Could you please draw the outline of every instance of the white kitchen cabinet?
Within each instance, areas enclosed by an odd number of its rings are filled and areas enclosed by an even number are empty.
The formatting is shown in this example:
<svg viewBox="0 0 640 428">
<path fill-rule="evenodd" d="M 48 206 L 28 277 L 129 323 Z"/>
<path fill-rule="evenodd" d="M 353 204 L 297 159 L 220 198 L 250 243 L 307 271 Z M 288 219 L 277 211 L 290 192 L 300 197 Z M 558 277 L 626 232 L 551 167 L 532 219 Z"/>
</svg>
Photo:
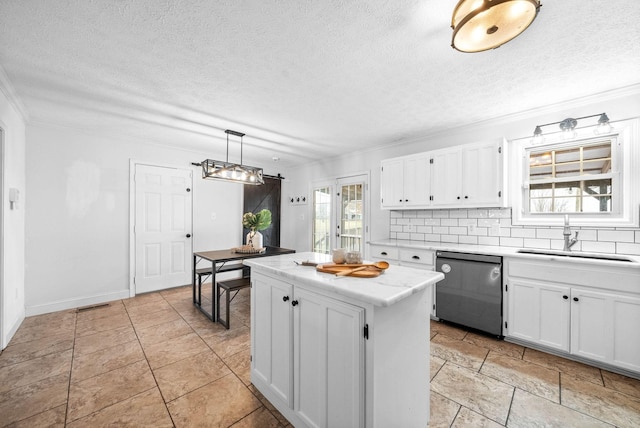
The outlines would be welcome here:
<svg viewBox="0 0 640 428">
<path fill-rule="evenodd" d="M 580 263 L 563 261 L 507 259 L 505 263 L 505 299 L 507 303 L 505 334 L 506 339 L 514 342 L 590 362 L 605 368 L 631 374 L 637 377 L 640 372 L 640 300 L 640 270 L 623 266 L 605 266 L 588 262 Z"/>
<path fill-rule="evenodd" d="M 489 143 L 466 145 L 441 150 L 433 152 L 432 177 L 431 203 L 433 208 L 454 207 L 497 207 L 504 206 L 505 202 L 503 187 L 504 159 L 503 152 L 504 146 L 503 142 L 489 142 Z"/>
<path fill-rule="evenodd" d="M 617 366 L 640 372 L 640 334 L 637 329 L 640 325 L 640 298 L 600 292 L 577 288 L 572 290 L 571 297 L 571 353 L 588 359 L 612 363 Z"/>
<path fill-rule="evenodd" d="M 509 315 L 507 326 L 510 337 L 541 345 L 548 348 L 569 352 L 570 318 L 569 287 L 513 277 L 508 282 L 507 302 Z"/>
<path fill-rule="evenodd" d="M 364 308 L 332 299 L 259 273 L 252 273 L 252 381 L 266 385 L 272 393 L 294 411 L 296 416 L 304 425 L 309 427 L 364 426 Z"/>
<path fill-rule="evenodd" d="M 415 155 L 387 160 L 381 162 L 381 204 L 382 208 L 396 209 L 403 208 L 424 208 L 429 206 L 429 195 L 431 174 L 429 166 L 430 158 L 428 153 L 421 153 Z"/>
</svg>

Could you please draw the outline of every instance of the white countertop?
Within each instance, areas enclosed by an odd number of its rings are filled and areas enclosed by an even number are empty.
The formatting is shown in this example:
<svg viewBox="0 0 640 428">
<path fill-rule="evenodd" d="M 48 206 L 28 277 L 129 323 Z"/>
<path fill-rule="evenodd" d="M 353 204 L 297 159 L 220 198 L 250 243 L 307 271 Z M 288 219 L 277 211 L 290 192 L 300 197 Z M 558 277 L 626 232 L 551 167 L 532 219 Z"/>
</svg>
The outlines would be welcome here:
<svg viewBox="0 0 640 428">
<path fill-rule="evenodd" d="M 294 261 L 300 262 L 305 261 L 320 263 L 332 263 L 331 256 L 312 252 L 299 253 L 276 256 L 247 259 L 243 263 L 258 271 L 277 276 L 294 285 L 303 284 L 321 289 L 378 306 L 389 306 L 418 292 L 445 278 L 442 273 L 423 270 L 409 267 L 392 265 L 377 277 L 369 278 L 344 276 L 338 277 L 329 273 L 318 272 L 315 267 L 298 265 Z"/>
<path fill-rule="evenodd" d="M 627 267 L 631 268 L 640 269 L 640 256 L 621 254 L 611 254 L 611 256 L 621 256 L 632 260 L 632 262 L 576 257 L 557 255 L 551 255 L 518 253 L 523 248 L 469 244 L 462 244 L 438 242 L 386 239 L 368 242 L 372 245 L 392 246 L 402 248 L 424 249 L 438 251 L 449 251 L 467 253 L 493 255 L 508 257 L 515 257 L 528 259 L 564 261 L 568 263 L 585 263 L 601 265 Z M 598 256 L 598 253 L 594 253 L 578 252 L 573 253 L 578 254 Z M 528 248 L 525 250 L 546 251 L 546 250 Z M 547 250 L 551 252 L 559 252 L 555 250 Z"/>
</svg>

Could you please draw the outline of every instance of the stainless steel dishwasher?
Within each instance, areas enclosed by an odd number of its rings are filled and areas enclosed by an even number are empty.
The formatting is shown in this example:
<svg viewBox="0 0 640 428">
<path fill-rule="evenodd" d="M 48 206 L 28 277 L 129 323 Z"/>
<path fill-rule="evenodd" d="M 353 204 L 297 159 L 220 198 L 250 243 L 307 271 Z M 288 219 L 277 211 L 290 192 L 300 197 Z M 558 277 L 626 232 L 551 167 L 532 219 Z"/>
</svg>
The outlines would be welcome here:
<svg viewBox="0 0 640 428">
<path fill-rule="evenodd" d="M 436 251 L 436 270 L 444 274 L 445 278 L 436 284 L 436 315 L 439 319 L 455 323 L 502 337 L 502 257 L 496 256 L 440 251 Z"/>
</svg>

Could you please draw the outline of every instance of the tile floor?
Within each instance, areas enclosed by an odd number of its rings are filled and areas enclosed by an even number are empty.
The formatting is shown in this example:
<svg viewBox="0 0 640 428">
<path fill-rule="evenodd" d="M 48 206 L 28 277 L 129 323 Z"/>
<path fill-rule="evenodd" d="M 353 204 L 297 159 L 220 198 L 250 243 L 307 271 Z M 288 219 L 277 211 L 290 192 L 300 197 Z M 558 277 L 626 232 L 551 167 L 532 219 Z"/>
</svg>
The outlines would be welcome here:
<svg viewBox="0 0 640 428">
<path fill-rule="evenodd" d="M 289 427 L 288 423 L 249 382 L 249 290 L 245 288 L 232 304 L 231 329 L 227 330 L 209 321 L 191 305 L 191 287 L 183 287 L 110 303 L 106 306 L 86 311 L 71 310 L 27 318 L 0 357 L 0 426 L 25 427 L 65 426 L 72 427 L 129 426 L 178 427 Z M 640 381 L 442 324 L 431 322 L 431 427 L 640 427 Z"/>
</svg>

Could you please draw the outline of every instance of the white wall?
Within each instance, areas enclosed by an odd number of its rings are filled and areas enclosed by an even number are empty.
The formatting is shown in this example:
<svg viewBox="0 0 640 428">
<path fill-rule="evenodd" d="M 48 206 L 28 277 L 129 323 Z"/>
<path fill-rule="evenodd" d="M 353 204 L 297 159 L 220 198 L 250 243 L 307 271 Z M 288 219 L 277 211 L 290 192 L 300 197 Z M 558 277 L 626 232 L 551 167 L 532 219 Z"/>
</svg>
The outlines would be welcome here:
<svg viewBox="0 0 640 428">
<path fill-rule="evenodd" d="M 509 117 L 498 119 L 450 130 L 449 132 L 437 134 L 391 146 L 375 148 L 363 153 L 359 152 L 299 166 L 286 172 L 283 187 L 283 199 L 289 194 L 304 194 L 311 195 L 311 184 L 319 179 L 337 177 L 367 170 L 371 171 L 371 240 L 385 239 L 390 237 L 390 211 L 380 209 L 379 199 L 380 191 L 380 160 L 446 147 L 482 141 L 493 141 L 503 138 L 510 140 L 532 135 L 536 125 L 559 121 L 569 117 L 579 117 L 606 112 L 613 122 L 640 116 L 640 85 L 628 88 L 597 95 L 529 112 L 515 114 Z M 283 246 L 302 251 L 310 251 L 310 205 L 294 206 L 284 204 L 282 215 L 284 227 L 281 242 Z M 465 109 L 461 105 L 461 113 Z M 548 132 L 553 130 L 545 128 Z"/>
<path fill-rule="evenodd" d="M 0 350 L 6 346 L 24 318 L 25 313 L 25 203 L 27 194 L 25 186 L 25 122 L 21 115 L 12 104 L 4 92 L 5 87 L 0 84 L 0 117 L 0 126 L 4 132 L 2 164 L 0 169 L 2 189 L 0 193 L 2 197 L 1 205 L 3 238 L 0 243 L 1 271 L 2 276 L 1 280 L 0 311 L 2 328 L 0 342 Z M 10 209 L 9 198 L 9 188 L 17 188 L 20 193 L 20 200 L 14 209 Z"/>
<path fill-rule="evenodd" d="M 127 297 L 129 293 L 129 177 L 130 160 L 153 164 L 170 165 L 193 169 L 194 173 L 193 247 L 195 251 L 228 248 L 241 244 L 241 227 L 243 186 L 235 183 L 215 182 L 201 179 L 200 169 L 190 164 L 215 155 L 215 153 L 197 153 L 162 147 L 116 135 L 95 136 L 68 129 L 36 124 L 27 127 L 27 154 L 29 161 L 26 177 L 29 198 L 26 202 L 26 299 L 27 316 Z M 95 180 L 82 180 L 84 174 L 96 174 Z"/>
</svg>

